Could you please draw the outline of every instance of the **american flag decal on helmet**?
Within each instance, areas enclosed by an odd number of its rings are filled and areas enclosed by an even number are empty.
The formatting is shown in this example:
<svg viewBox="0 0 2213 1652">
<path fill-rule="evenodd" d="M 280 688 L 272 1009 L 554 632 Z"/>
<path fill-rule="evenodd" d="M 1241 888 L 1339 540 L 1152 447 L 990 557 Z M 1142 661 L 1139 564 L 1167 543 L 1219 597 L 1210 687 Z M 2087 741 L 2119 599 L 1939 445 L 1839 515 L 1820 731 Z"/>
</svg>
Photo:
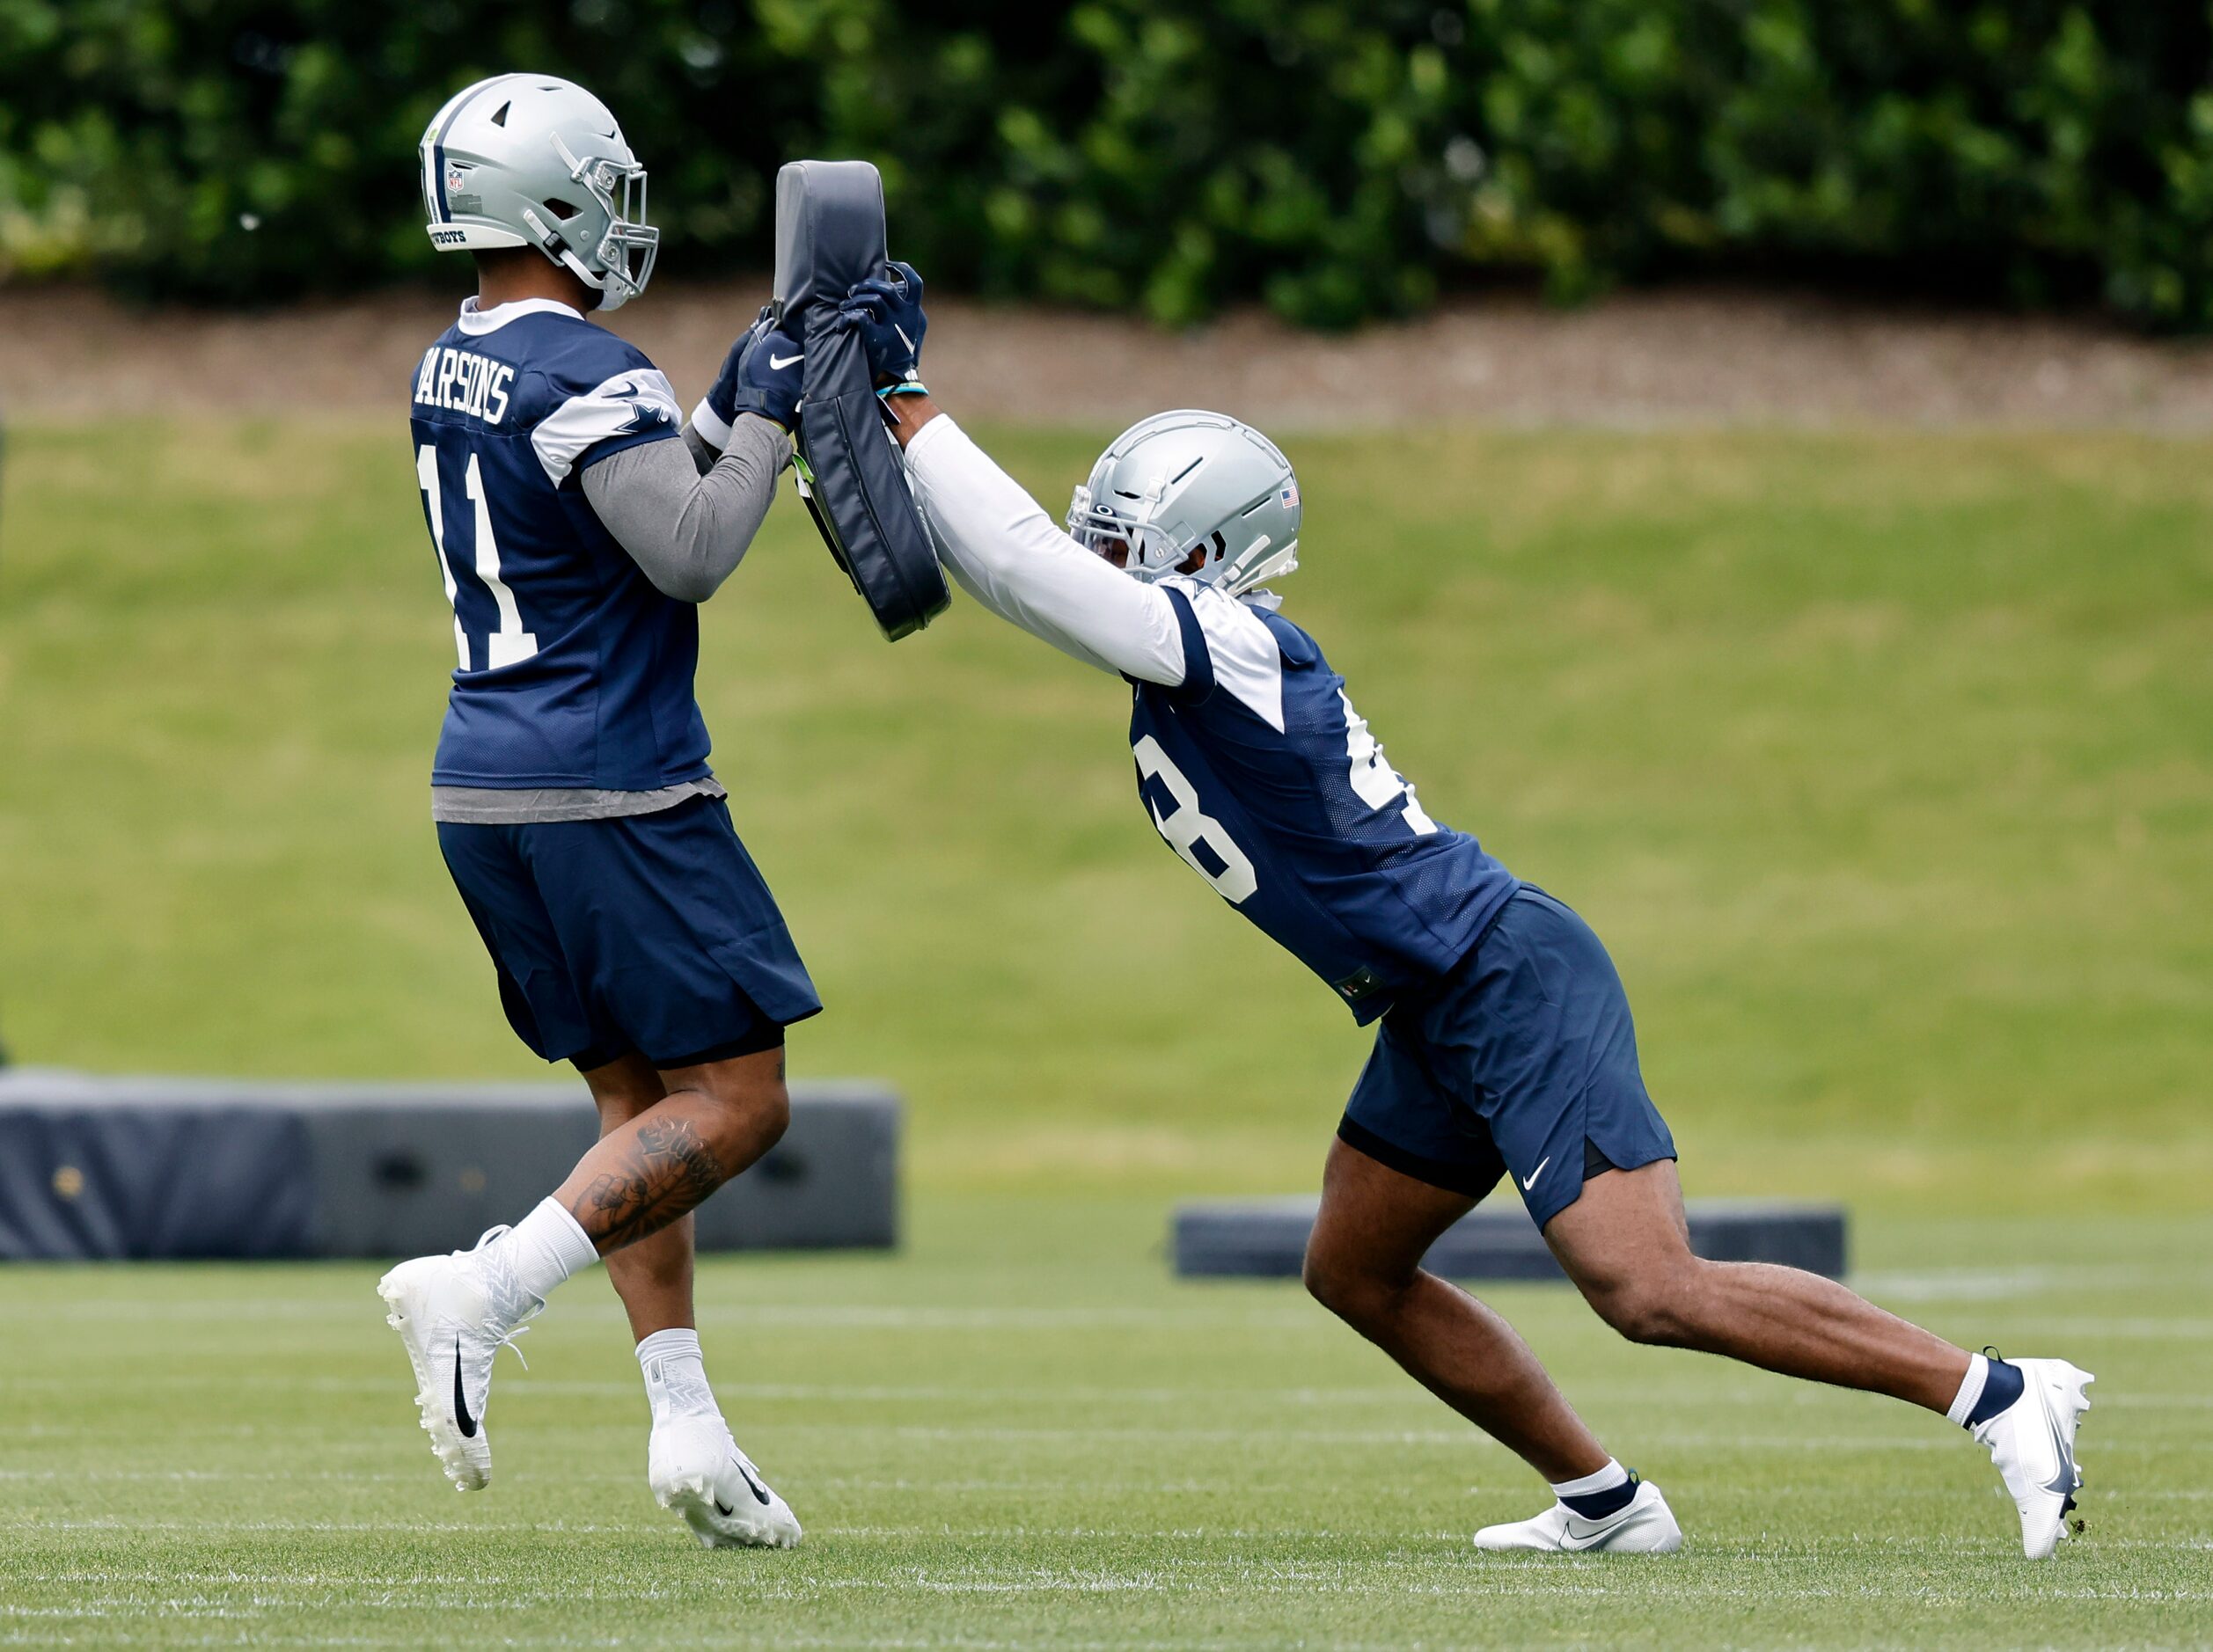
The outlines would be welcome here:
<svg viewBox="0 0 2213 1652">
<path fill-rule="evenodd" d="M 1294 479 L 1286 483 L 1281 491 L 1281 505 L 1286 508 L 1297 508 L 1300 505 L 1300 493 Z"/>
</svg>

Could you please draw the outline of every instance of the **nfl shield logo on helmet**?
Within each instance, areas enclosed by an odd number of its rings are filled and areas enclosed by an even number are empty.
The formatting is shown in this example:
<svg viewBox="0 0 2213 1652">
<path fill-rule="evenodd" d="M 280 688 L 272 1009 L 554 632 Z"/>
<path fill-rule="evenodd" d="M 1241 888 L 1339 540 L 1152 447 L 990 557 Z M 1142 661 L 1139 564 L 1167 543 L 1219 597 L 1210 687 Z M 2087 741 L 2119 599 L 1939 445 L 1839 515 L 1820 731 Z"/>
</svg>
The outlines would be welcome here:
<svg viewBox="0 0 2213 1652">
<path fill-rule="evenodd" d="M 464 170 L 458 164 L 449 164 L 444 175 L 445 188 L 449 195 L 458 192 L 464 187 L 465 177 Z"/>
</svg>

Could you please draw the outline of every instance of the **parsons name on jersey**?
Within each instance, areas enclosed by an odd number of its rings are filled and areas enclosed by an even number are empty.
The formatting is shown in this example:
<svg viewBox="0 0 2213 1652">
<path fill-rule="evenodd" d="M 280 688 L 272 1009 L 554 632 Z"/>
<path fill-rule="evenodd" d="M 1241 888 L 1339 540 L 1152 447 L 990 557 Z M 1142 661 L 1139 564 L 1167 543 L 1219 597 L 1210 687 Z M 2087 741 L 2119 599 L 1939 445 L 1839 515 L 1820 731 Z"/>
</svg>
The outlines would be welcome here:
<svg viewBox="0 0 2213 1652">
<path fill-rule="evenodd" d="M 510 404 L 509 388 L 515 379 L 516 367 L 475 352 L 441 343 L 428 350 L 419 370 L 414 398 L 416 406 L 461 412 L 495 427 L 503 422 Z"/>
</svg>

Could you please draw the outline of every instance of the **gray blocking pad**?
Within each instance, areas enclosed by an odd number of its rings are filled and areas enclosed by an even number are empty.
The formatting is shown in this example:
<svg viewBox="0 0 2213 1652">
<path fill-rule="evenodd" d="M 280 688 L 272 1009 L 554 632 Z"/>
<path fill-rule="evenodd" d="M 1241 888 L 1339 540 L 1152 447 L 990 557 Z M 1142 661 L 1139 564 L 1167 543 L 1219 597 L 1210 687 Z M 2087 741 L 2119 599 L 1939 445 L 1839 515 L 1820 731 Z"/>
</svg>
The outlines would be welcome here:
<svg viewBox="0 0 2213 1652">
<path fill-rule="evenodd" d="M 1174 1212 L 1171 1240 L 1176 1272 L 1183 1276 L 1297 1276 L 1319 1202 L 1313 1195 L 1279 1199 L 1184 1204 Z M 1710 1199 L 1688 1202 L 1691 1249 L 1709 1260 L 1776 1262 L 1838 1278 L 1847 1270 L 1846 1218 L 1842 1207 L 1783 1201 Z M 1538 1231 L 1519 1202 L 1485 1202 L 1455 1224 L 1433 1246 L 1423 1264 L 1433 1273 L 1461 1279 L 1559 1281 L 1564 1277 Z"/>
<path fill-rule="evenodd" d="M 473 1246 L 486 1227 L 517 1219 L 560 1183 L 597 1136 L 596 1111 L 582 1082 L 501 1084 L 317 1084 L 170 1078 L 103 1078 L 47 1070 L 0 1070 L 0 1259 L 397 1257 Z M 778 1147 L 694 1213 L 700 1250 L 890 1247 L 898 1243 L 899 1098 L 867 1082 L 794 1083 L 791 1126 Z"/>
</svg>

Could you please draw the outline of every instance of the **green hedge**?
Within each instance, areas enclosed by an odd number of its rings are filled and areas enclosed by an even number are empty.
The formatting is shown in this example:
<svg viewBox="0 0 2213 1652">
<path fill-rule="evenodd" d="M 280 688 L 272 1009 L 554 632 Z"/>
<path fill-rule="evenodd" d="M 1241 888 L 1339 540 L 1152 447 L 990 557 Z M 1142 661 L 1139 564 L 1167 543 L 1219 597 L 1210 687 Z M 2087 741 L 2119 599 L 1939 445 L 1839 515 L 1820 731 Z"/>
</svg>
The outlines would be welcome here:
<svg viewBox="0 0 2213 1652">
<path fill-rule="evenodd" d="M 823 0 L 574 0 L 561 8 L 489 1 L 0 0 L 0 267 L 23 276 L 92 271 L 128 290 L 256 301 L 425 271 L 412 148 L 429 114 L 458 84 L 516 65 L 572 74 L 605 95 L 649 164 L 673 271 L 764 265 L 773 166 L 793 154 L 865 155 L 885 169 L 898 250 L 955 286 L 1141 311 L 1174 324 L 1246 295 L 1318 325 L 1420 309 L 1440 288 L 1491 272 L 1537 272 L 1559 296 L 1679 274 L 1763 274 L 2022 304 L 2095 302 L 2157 326 L 2213 326 L 2213 6 L 2136 0 L 2078 4 L 1959 0 L 1084 0 L 1072 6 Z"/>
</svg>

